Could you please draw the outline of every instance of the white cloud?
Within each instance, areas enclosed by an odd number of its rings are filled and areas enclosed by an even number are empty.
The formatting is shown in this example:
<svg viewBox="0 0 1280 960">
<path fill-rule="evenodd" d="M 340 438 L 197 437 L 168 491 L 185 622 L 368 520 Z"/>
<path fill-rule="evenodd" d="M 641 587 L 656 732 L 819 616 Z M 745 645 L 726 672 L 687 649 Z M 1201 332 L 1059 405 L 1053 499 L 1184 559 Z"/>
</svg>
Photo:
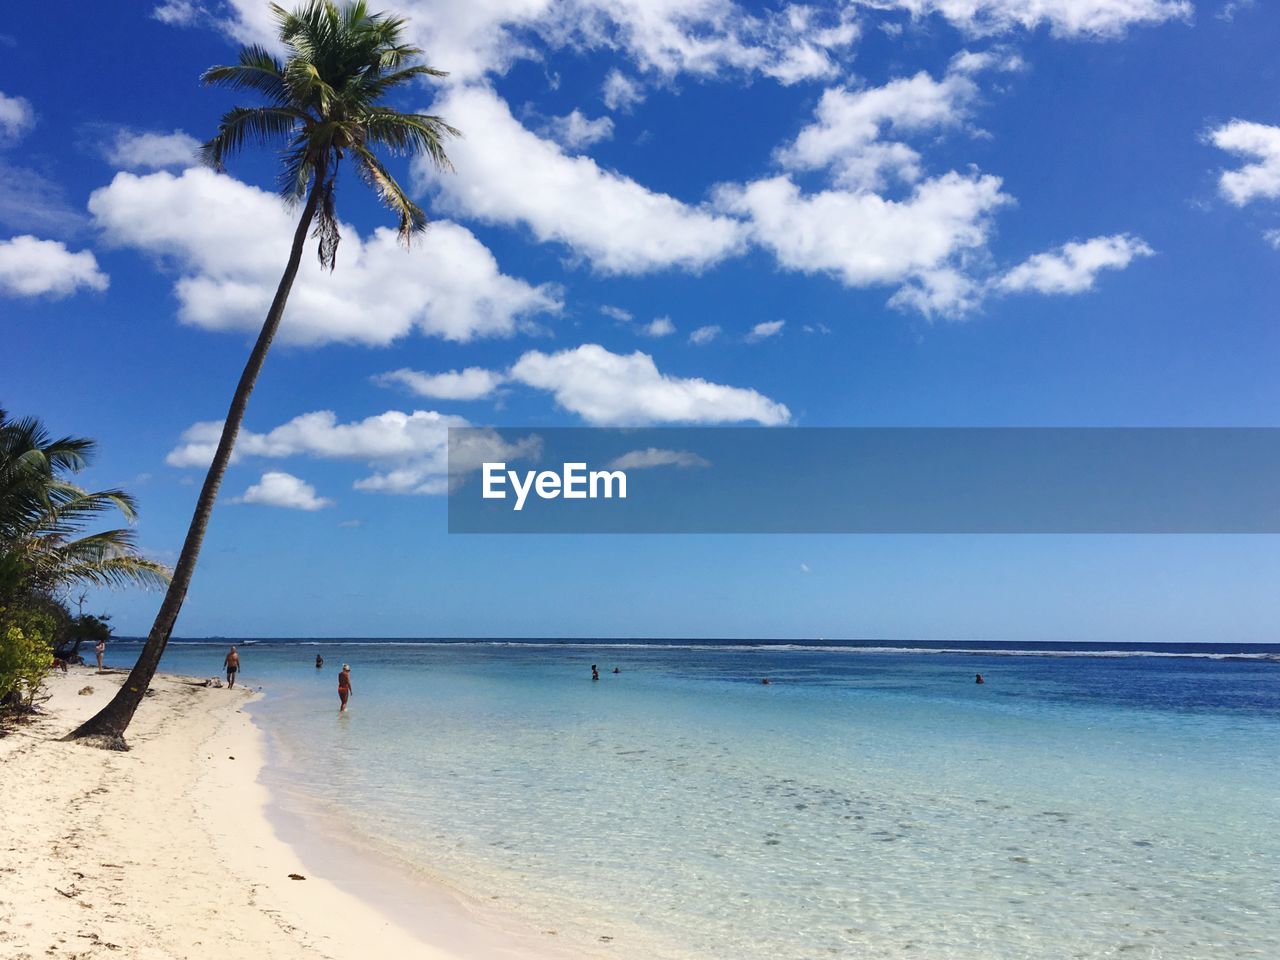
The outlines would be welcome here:
<svg viewBox="0 0 1280 960">
<path fill-rule="evenodd" d="M 107 159 L 118 169 L 160 169 L 172 167 L 183 168 L 196 165 L 200 143 L 195 138 L 180 130 L 175 130 L 170 133 L 121 129 L 116 134 L 114 140 L 107 150 Z"/>
<path fill-rule="evenodd" d="M 1243 11 L 1253 9 L 1256 5 L 1256 0 L 1230 0 L 1222 6 L 1217 14 L 1215 14 L 1216 18 L 1227 23 L 1233 22 L 1237 14 Z"/>
<path fill-rule="evenodd" d="M 984 283 L 975 278 L 989 258 L 987 247 L 994 212 L 1013 199 L 1001 191 L 1001 179 L 974 169 L 926 177 L 920 153 L 902 139 L 967 128 L 980 93 L 975 77 L 983 71 L 1022 69 L 1020 58 L 998 48 L 982 52 L 963 51 L 953 57 L 940 80 L 924 72 L 868 89 L 832 88 L 823 94 L 812 121 L 775 153 L 779 163 L 793 172 L 825 171 L 830 185 L 825 189 L 804 193 L 790 172 L 744 184 L 723 184 L 715 194 L 720 210 L 746 217 L 752 241 L 771 252 L 785 269 L 830 275 L 851 288 L 897 285 L 889 304 L 933 315 L 962 316 L 980 304 Z M 888 194 L 887 186 L 909 189 Z"/>
<path fill-rule="evenodd" d="M 1275 249 L 1280 250 L 1280 229 L 1273 229 L 1265 232 L 1264 235 L 1265 240 Z"/>
<path fill-rule="evenodd" d="M 76 232 L 84 225 L 84 215 L 67 202 L 64 187 L 34 169 L 9 164 L 0 158 L 0 223 L 16 231 L 50 233 L 58 235 Z"/>
<path fill-rule="evenodd" d="M 920 182 L 906 199 L 892 200 L 870 192 L 831 190 L 805 196 L 787 175 L 721 189 L 719 198 L 726 209 L 749 216 L 755 242 L 773 252 L 782 266 L 796 271 L 830 274 L 852 288 L 927 279 L 970 252 L 985 248 L 992 213 L 1011 199 L 1001 191 L 1001 179 L 989 175 L 952 173 Z"/>
<path fill-rule="evenodd" d="M 768 321 L 755 324 L 746 336 L 747 342 L 758 342 L 781 334 L 785 324 L 785 320 L 778 320 L 776 321 Z"/>
<path fill-rule="evenodd" d="M 610 110 L 628 111 L 645 100 L 645 94 L 641 84 L 623 74 L 615 68 L 607 74 L 602 87 L 602 100 Z"/>
<path fill-rule="evenodd" d="M 801 573 L 807 574 L 811 572 L 810 566 L 806 563 L 802 562 L 799 567 Z"/>
<path fill-rule="evenodd" d="M 700 379 L 675 377 L 661 373 L 650 355 L 637 351 L 629 355 L 613 354 L 599 345 L 587 344 L 548 355 L 535 350 L 525 353 L 508 372 L 512 380 L 552 392 L 558 404 L 593 424 L 720 423 L 752 421 L 767 425 L 785 424 L 791 418 L 787 408 L 753 390 L 716 384 Z"/>
<path fill-rule="evenodd" d="M 850 10 L 791 4 L 765 14 L 750 13 L 731 0 L 474 0 L 465 4 L 452 0 L 401 0 L 396 11 L 408 17 L 408 39 L 425 49 L 427 61 L 462 81 L 473 81 L 487 74 L 503 72 L 518 60 L 539 58 L 546 49 L 611 50 L 630 60 L 638 72 L 668 78 L 684 72 L 703 77 L 757 72 L 786 82 L 832 75 L 838 68 L 833 59 L 857 38 L 856 24 Z M 234 16 L 225 26 L 238 39 L 272 44 L 275 38 L 268 8 L 257 0 L 228 0 Z M 165 6 L 186 6 L 181 1 Z"/>
<path fill-rule="evenodd" d="M 568 150 L 578 150 L 611 138 L 614 130 L 613 120 L 608 117 L 600 117 L 594 120 L 588 119 L 579 109 L 574 109 L 568 115 L 550 118 L 544 126 L 543 135 L 552 139 Z"/>
<path fill-rule="evenodd" d="M 815 120 L 803 128 L 794 140 L 777 151 L 778 162 L 793 170 L 831 169 L 835 184 L 856 189 L 877 190 L 890 178 L 910 183 L 921 177 L 921 156 L 906 143 L 883 139 L 885 134 L 916 135 L 962 126 L 968 121 L 979 91 L 973 75 L 988 69 L 1018 70 L 1022 61 L 1007 54 L 964 52 L 954 58 L 940 81 L 922 71 L 911 77 L 892 80 L 883 86 L 863 89 L 832 88 L 825 91 L 815 111 Z"/>
<path fill-rule="evenodd" d="M 610 305 L 603 305 L 599 308 L 601 314 L 608 317 L 620 323 L 630 323 L 634 318 L 631 312 L 622 308 Z"/>
<path fill-rule="evenodd" d="M 477 367 L 472 367 L 462 370 L 436 374 L 428 374 L 408 369 L 395 370 L 376 377 L 375 381 L 381 384 L 401 384 L 418 395 L 431 398 L 462 401 L 479 399 L 489 396 L 503 381 L 503 376 L 496 372 Z"/>
<path fill-rule="evenodd" d="M 390 411 L 350 423 L 339 423 L 334 412 L 325 410 L 302 414 L 264 434 L 241 430 L 235 449 L 236 459 L 248 456 L 279 458 L 302 455 L 333 459 L 381 460 L 417 456 L 442 448 L 449 426 L 469 426 L 468 422 L 461 417 L 420 410 L 409 413 Z M 166 462 L 173 466 L 207 466 L 212 458 L 222 426 L 221 421 L 206 421 L 194 425 L 183 434 L 183 443 L 168 455 Z"/>
<path fill-rule="evenodd" d="M 532 316 L 557 312 L 561 306 L 558 288 L 551 285 L 534 286 L 501 273 L 494 257 L 467 229 L 447 221 L 436 221 L 408 252 L 399 245 L 394 229 L 380 228 L 365 238 L 345 225 L 336 270 L 328 274 L 318 265 L 311 240 L 279 333 L 284 342 L 312 345 L 339 341 L 383 346 L 413 331 L 460 342 L 477 337 L 511 335 Z M 88 207 L 107 241 L 161 257 L 180 274 L 175 286 L 182 322 L 217 330 L 255 331 L 260 327 L 286 259 L 294 227 L 293 216 L 275 195 L 211 171 L 194 167 L 181 173 L 117 174 L 111 184 L 92 193 Z"/>
<path fill-rule="evenodd" d="M 100 270 L 94 254 L 88 251 L 72 252 L 61 242 L 39 239 L 28 234 L 0 241 L 0 295 L 31 297 L 45 295 L 55 298 L 66 296 L 81 288 L 102 291 L 107 289 L 110 278 Z"/>
<path fill-rule="evenodd" d="M 1280 126 L 1272 126 L 1236 119 L 1209 132 L 1210 141 L 1220 149 L 1253 161 L 1236 170 L 1222 172 L 1218 185 L 1222 195 L 1236 206 L 1242 206 L 1256 199 L 1273 199 L 1280 196 Z"/>
<path fill-rule="evenodd" d="M 276 471 L 262 473 L 260 481 L 252 485 L 240 496 L 233 499 L 231 503 L 255 504 L 311 511 L 319 510 L 334 505 L 332 500 L 318 496 L 312 485 L 289 473 Z"/>
<path fill-rule="evenodd" d="M 669 317 L 663 316 L 656 318 L 641 328 L 640 332 L 644 335 L 649 337 L 658 338 L 668 336 L 672 334 L 676 331 L 676 327 Z"/>
<path fill-rule="evenodd" d="M 743 243 L 740 223 L 646 188 L 633 180 L 604 169 L 588 157 L 568 156 L 561 148 L 524 128 L 512 115 L 508 107 L 490 88 L 471 87 L 448 90 L 432 109 L 445 117 L 466 118 L 466 137 L 451 144 L 450 151 L 457 173 L 436 176 L 424 160 L 414 164 L 420 178 L 436 184 L 444 208 L 489 223 L 527 226 L 540 241 L 563 243 L 603 272 L 633 274 L 671 267 L 698 270 L 737 252 Z"/>
<path fill-rule="evenodd" d="M 9 96 L 0 91 L 0 146 L 20 140 L 35 125 L 35 114 L 30 102 L 22 96 Z"/>
<path fill-rule="evenodd" d="M 200 4 L 190 0 L 166 0 L 153 9 L 152 16 L 161 22 L 171 26 L 188 26 L 195 23 L 207 14 Z"/>
<path fill-rule="evenodd" d="M 894 293 L 888 302 L 889 306 L 899 309 L 915 311 L 931 319 L 935 317 L 960 318 L 980 307 L 987 286 L 962 270 L 952 266 L 944 265 L 919 271 Z"/>
<path fill-rule="evenodd" d="M 394 410 L 349 423 L 340 423 L 331 410 L 303 414 L 265 433 L 241 430 L 233 456 L 234 463 L 248 456 L 277 459 L 298 456 L 367 462 L 374 472 L 353 485 L 358 490 L 404 494 L 439 494 L 447 491 L 449 483 L 448 428 L 471 426 L 465 418 L 420 409 L 409 413 Z M 221 421 L 198 422 L 183 433 L 180 444 L 165 458 L 174 467 L 207 467 L 212 458 L 222 427 Z M 505 441 L 491 431 L 477 431 L 470 439 L 475 458 L 518 460 L 534 455 L 540 447 L 540 439 L 533 437 L 514 442 Z"/>
<path fill-rule="evenodd" d="M 674 466 L 679 468 L 710 467 L 710 462 L 697 454 L 690 452 L 649 447 L 630 451 L 612 460 L 608 465 L 611 469 L 647 469 L 668 466 Z"/>
<path fill-rule="evenodd" d="M 1029 30 L 1044 25 L 1057 37 L 1105 39 L 1122 36 L 1131 26 L 1159 24 L 1171 20 L 1189 20 L 1194 12 L 1191 0 L 856 0 L 862 5 L 876 8 L 905 10 L 916 18 L 936 13 L 970 34 L 990 34 L 1021 28 Z"/>
<path fill-rule="evenodd" d="M 997 283 L 998 288 L 1007 292 L 1023 292 L 1032 291 L 1048 294 L 1077 294 L 1093 289 L 1098 274 L 1104 270 L 1116 270 L 1126 268 L 1134 259 L 1153 255 L 1154 251 L 1140 238 L 1127 235 L 1114 235 L 1093 238 L 1083 242 L 1070 242 L 1052 251 L 1034 255 L 1005 274 Z"/>
<path fill-rule="evenodd" d="M 705 325 L 699 327 L 692 332 L 689 337 L 689 343 L 696 345 L 704 345 L 714 340 L 721 333 L 721 327 L 718 325 Z"/>
</svg>

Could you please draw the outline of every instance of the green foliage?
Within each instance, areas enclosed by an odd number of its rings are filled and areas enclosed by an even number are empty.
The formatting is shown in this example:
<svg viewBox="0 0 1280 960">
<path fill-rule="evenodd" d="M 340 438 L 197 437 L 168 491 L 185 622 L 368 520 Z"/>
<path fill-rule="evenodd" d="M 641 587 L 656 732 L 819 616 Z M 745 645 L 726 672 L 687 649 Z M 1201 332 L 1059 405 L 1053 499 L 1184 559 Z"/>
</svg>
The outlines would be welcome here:
<svg viewBox="0 0 1280 960">
<path fill-rule="evenodd" d="M 25 606 L 0 606 L 0 704 L 31 705 L 52 665 L 52 653 L 59 629 L 57 618 L 52 612 Z"/>
<path fill-rule="evenodd" d="M 82 614 L 74 619 L 70 628 L 73 639 L 95 643 L 111 639 L 113 629 L 109 623 L 110 615 L 97 616 L 90 614 Z"/>
<path fill-rule="evenodd" d="M 89 439 L 71 437 L 53 438 L 36 418 L 11 419 L 0 409 L 0 603 L 35 594 L 51 595 L 71 584 L 114 586 L 130 584 L 157 585 L 168 581 L 168 569 L 138 554 L 132 529 L 88 530 L 106 514 L 116 511 L 130 522 L 137 516 L 134 500 L 122 490 L 85 491 L 68 478 L 88 465 L 96 445 Z"/>
<path fill-rule="evenodd" d="M 334 199 L 336 178 L 341 161 L 349 156 L 361 178 L 398 218 L 400 239 L 406 243 L 427 226 L 427 218 L 373 152 L 376 147 L 398 155 L 425 154 L 441 169 L 451 168 L 443 143 L 460 133 L 437 116 L 399 112 L 380 102 L 387 93 L 420 77 L 444 77 L 442 72 L 414 62 L 423 51 L 403 42 L 404 19 L 370 11 L 363 0 L 339 4 L 326 0 L 312 0 L 291 12 L 271 3 L 282 45 L 291 52 L 283 63 L 267 50 L 255 45 L 241 48 L 237 64 L 211 67 L 202 75 L 202 82 L 256 93 L 268 101 L 267 105 L 235 108 L 223 115 L 217 134 L 201 147 L 204 162 L 218 170 L 249 141 L 282 147 L 281 191 L 289 201 L 301 201 L 314 186 L 319 190 L 315 231 L 322 265 L 332 270 L 339 238 Z"/>
</svg>

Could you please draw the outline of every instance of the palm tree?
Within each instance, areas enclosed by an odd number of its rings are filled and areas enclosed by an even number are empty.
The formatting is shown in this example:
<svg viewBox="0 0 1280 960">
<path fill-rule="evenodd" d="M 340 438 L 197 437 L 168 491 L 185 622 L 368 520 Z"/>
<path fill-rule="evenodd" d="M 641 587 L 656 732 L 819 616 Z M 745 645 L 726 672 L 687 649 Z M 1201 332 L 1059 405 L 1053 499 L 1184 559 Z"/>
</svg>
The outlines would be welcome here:
<svg viewBox="0 0 1280 960">
<path fill-rule="evenodd" d="M 137 663 L 120 691 L 105 708 L 71 734 L 70 738 L 94 738 L 100 745 L 123 749 L 123 736 L 154 675 L 190 584 L 203 538 L 252 391 L 281 320 L 309 232 L 317 241 L 321 266 L 333 270 L 339 237 L 335 208 L 335 184 L 342 160 L 349 157 L 361 177 L 399 220 L 399 235 L 406 244 L 425 229 L 428 220 L 372 151 L 378 146 L 396 154 L 424 154 L 441 169 L 450 168 L 443 141 L 459 133 L 437 116 L 398 112 L 381 102 L 389 91 L 423 77 L 441 77 L 444 73 L 415 62 L 423 51 L 402 41 L 405 19 L 369 11 L 363 0 L 337 4 L 329 0 L 312 0 L 292 13 L 271 3 L 281 42 L 290 52 L 284 64 L 262 46 L 242 47 L 237 65 L 211 67 L 202 76 L 203 83 L 256 92 L 266 98 L 266 105 L 234 108 L 223 116 L 217 134 L 202 147 L 202 160 L 218 170 L 249 141 L 281 145 L 281 192 L 286 200 L 302 207 L 285 270 L 233 396 L 215 454 L 207 474 L 169 587 Z"/>
<path fill-rule="evenodd" d="M 129 523 L 137 517 L 134 499 L 119 489 L 88 492 L 66 478 L 87 466 L 96 450 L 93 440 L 72 437 L 52 438 L 36 418 L 11 419 L 0 409 L 0 602 L 31 595 L 53 595 L 68 585 L 118 586 L 133 584 L 152 586 L 168 582 L 168 569 L 138 554 L 132 530 L 126 528 L 84 532 L 108 512 L 120 512 Z"/>
</svg>

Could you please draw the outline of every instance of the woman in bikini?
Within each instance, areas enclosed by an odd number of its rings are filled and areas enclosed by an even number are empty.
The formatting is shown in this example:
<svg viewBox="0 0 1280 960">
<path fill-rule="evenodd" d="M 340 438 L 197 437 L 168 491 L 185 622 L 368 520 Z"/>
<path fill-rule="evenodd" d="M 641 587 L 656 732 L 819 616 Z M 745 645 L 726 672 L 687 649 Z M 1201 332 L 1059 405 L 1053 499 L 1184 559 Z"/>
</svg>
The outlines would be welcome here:
<svg viewBox="0 0 1280 960">
<path fill-rule="evenodd" d="M 338 678 L 338 692 L 340 699 L 340 712 L 346 711 L 348 699 L 353 689 L 350 676 L 350 668 L 349 664 L 344 663 Z"/>
</svg>

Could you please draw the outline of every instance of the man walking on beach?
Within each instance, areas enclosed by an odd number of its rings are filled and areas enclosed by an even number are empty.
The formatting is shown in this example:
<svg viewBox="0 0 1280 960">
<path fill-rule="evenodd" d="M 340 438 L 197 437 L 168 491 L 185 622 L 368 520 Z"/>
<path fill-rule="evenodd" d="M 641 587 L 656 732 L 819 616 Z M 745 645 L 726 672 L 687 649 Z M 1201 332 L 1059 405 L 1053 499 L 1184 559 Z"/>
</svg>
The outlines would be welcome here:
<svg viewBox="0 0 1280 960">
<path fill-rule="evenodd" d="M 240 667 L 240 662 L 238 653 L 235 646 L 233 645 L 224 659 L 224 664 L 227 674 L 228 688 L 233 689 L 236 675 Z"/>
</svg>

